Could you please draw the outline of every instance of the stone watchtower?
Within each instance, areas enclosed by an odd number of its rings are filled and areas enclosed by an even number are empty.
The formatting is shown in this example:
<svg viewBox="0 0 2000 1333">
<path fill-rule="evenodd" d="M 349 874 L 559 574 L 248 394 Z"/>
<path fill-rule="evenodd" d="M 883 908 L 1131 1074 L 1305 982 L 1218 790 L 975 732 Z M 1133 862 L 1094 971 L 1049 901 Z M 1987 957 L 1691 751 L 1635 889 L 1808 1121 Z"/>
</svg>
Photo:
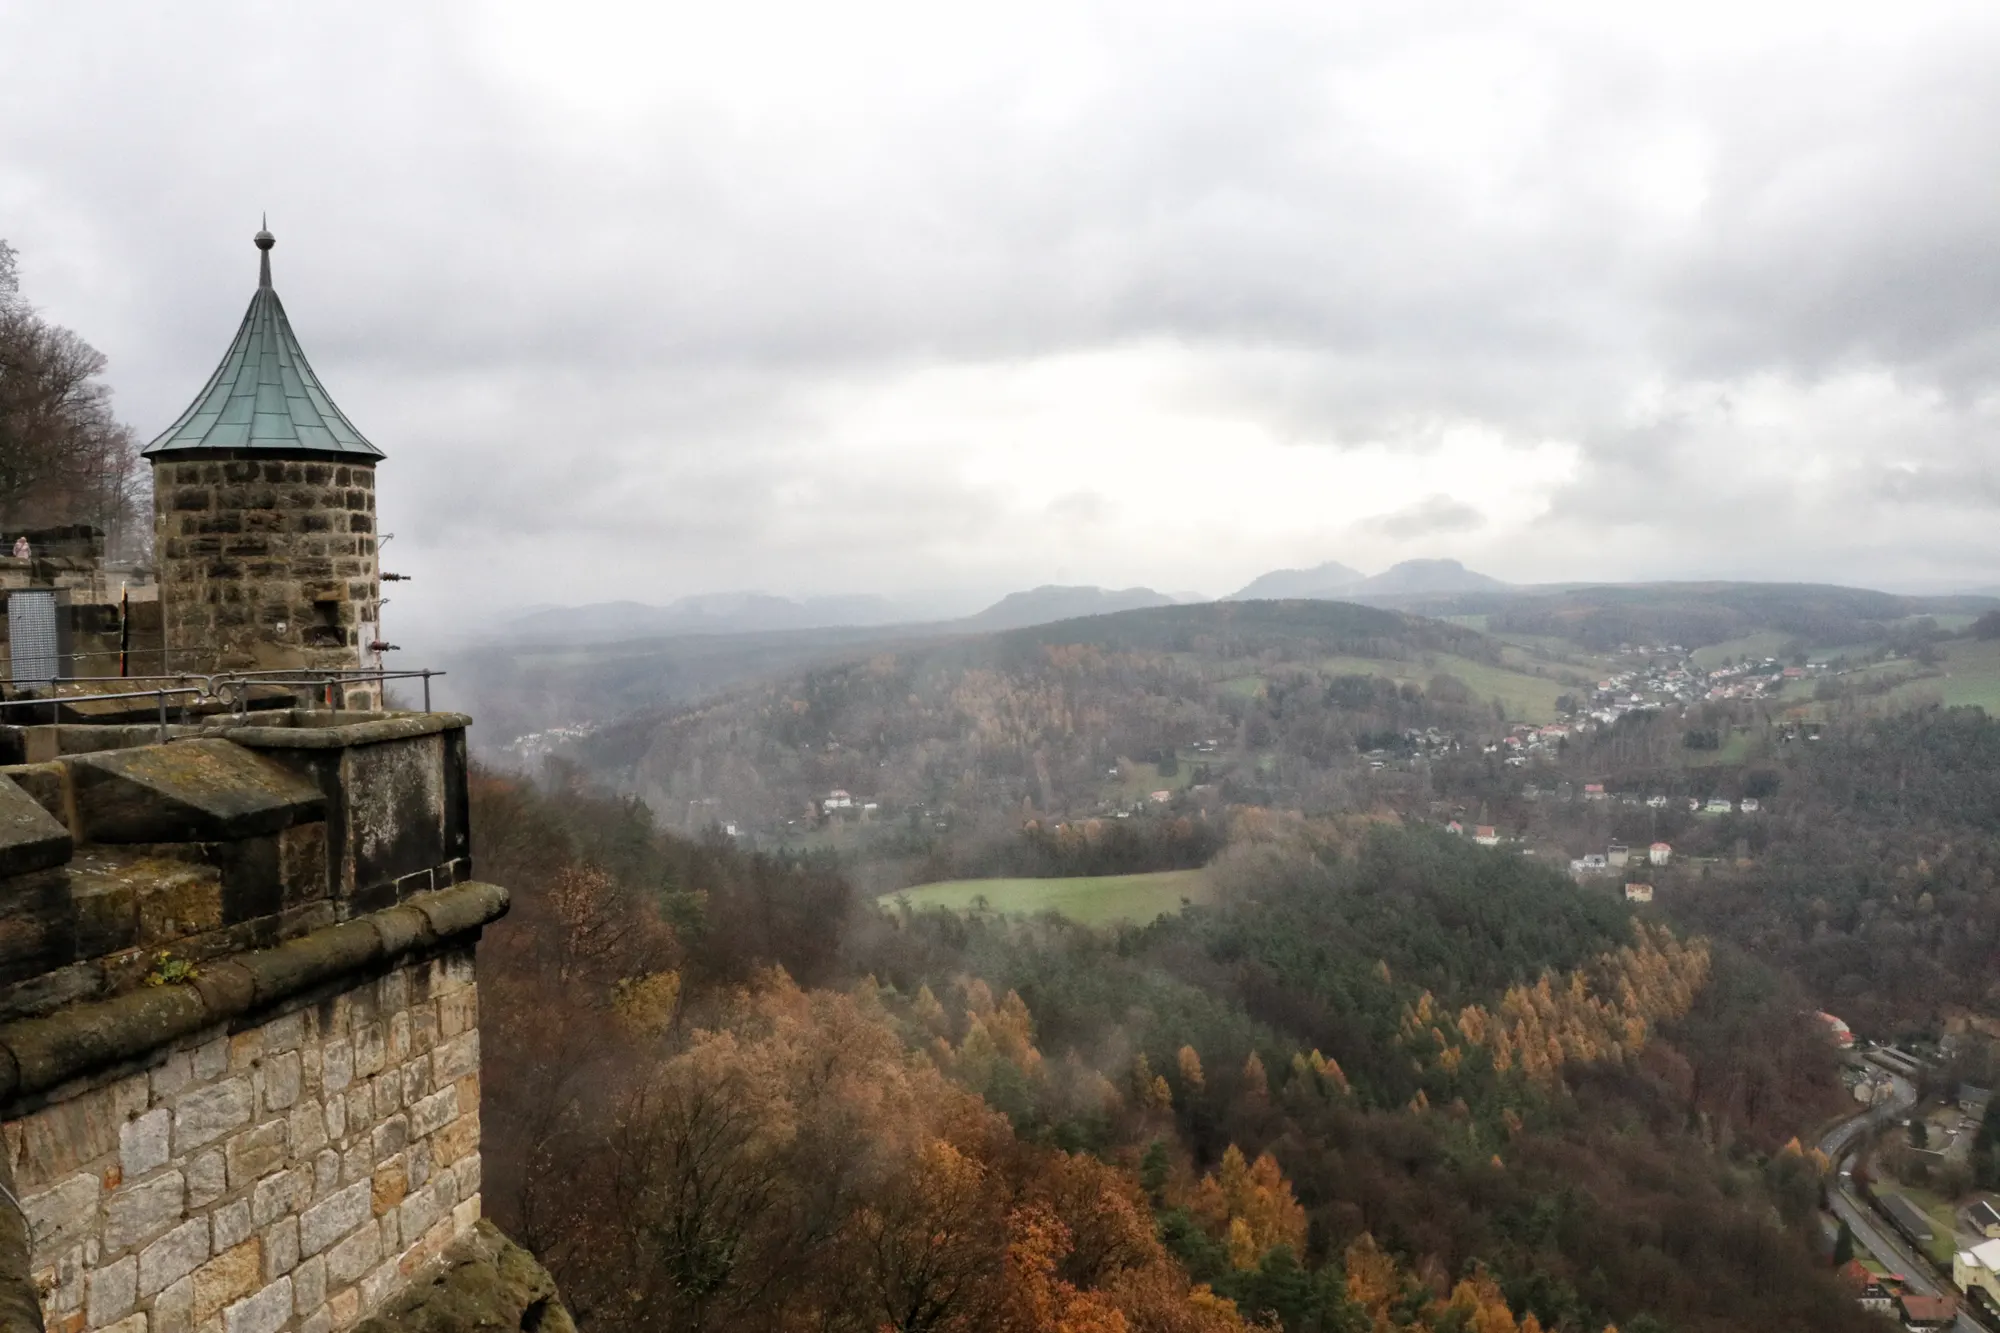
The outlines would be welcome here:
<svg viewBox="0 0 2000 1333">
<path fill-rule="evenodd" d="M 213 375 L 179 419 L 142 451 L 154 467 L 157 559 L 167 670 L 354 669 L 370 665 L 378 620 L 379 586 L 374 469 L 383 454 L 358 431 L 332 400 L 307 362 L 271 281 L 272 234 L 261 229 L 254 239 L 260 254 L 259 282 L 236 336 Z"/>
</svg>

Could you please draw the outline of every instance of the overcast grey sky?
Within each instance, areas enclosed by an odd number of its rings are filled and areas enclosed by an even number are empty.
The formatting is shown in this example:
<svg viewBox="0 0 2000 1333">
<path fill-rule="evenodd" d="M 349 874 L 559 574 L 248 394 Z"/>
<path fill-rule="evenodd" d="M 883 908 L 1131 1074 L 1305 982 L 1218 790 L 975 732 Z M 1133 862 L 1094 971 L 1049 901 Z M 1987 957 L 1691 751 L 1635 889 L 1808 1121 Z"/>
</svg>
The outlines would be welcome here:
<svg viewBox="0 0 2000 1333">
<path fill-rule="evenodd" d="M 1088 582 L 1225 592 L 1272 566 L 1452 555 L 1506 579 L 1722 576 L 1941 586 L 1999 582 L 2000 6 L 1989 4 L 1471 4 L 787 5 L 16 3 L 0 6 L 0 233 L 20 249 L 26 295 L 107 352 L 122 414 L 147 438 L 182 409 L 220 357 L 254 285 L 256 219 L 269 209 L 278 287 L 321 379 L 388 457 L 380 481 L 404 614 L 462 618 L 504 601 L 583 601 L 752 588 L 799 594 Z"/>
</svg>

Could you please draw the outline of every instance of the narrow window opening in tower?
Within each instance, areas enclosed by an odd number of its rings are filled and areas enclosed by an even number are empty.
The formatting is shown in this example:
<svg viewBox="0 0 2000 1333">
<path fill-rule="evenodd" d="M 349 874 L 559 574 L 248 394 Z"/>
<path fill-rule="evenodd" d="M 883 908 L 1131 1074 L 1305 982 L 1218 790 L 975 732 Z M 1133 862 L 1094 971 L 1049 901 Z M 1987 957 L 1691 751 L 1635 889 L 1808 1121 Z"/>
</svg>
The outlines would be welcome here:
<svg viewBox="0 0 2000 1333">
<path fill-rule="evenodd" d="M 339 648 L 347 645 L 347 636 L 341 625 L 341 603 L 336 600 L 323 600 L 313 602 L 313 624 L 306 629 L 305 640 L 308 647 Z"/>
</svg>

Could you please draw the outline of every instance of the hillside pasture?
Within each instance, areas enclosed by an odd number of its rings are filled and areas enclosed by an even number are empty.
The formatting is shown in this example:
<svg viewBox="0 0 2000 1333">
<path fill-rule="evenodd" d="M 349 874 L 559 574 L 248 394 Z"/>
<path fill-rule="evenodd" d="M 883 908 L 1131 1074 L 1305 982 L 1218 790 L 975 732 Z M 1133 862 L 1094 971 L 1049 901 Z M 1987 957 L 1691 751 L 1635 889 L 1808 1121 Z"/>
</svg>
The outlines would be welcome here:
<svg viewBox="0 0 2000 1333">
<path fill-rule="evenodd" d="M 1463 682 L 1476 700 L 1502 699 L 1509 720 L 1541 724 L 1556 721 L 1556 698 L 1578 687 L 1564 677 L 1572 673 L 1555 667 L 1547 677 L 1450 654 L 1432 653 L 1410 660 L 1382 660 L 1345 656 L 1327 658 L 1317 663 L 1319 670 L 1331 674 L 1371 675 L 1424 687 L 1438 674 L 1448 674 Z"/>
<path fill-rule="evenodd" d="M 878 905 L 892 909 L 905 900 L 913 907 L 940 907 L 954 911 L 979 909 L 1007 915 L 1031 916 L 1051 911 L 1084 925 L 1143 924 L 1180 911 L 1184 902 L 1207 903 L 1212 893 L 1205 870 L 1195 869 L 1123 875 L 1058 878 L 998 878 L 943 881 L 904 889 L 877 897 Z"/>
</svg>

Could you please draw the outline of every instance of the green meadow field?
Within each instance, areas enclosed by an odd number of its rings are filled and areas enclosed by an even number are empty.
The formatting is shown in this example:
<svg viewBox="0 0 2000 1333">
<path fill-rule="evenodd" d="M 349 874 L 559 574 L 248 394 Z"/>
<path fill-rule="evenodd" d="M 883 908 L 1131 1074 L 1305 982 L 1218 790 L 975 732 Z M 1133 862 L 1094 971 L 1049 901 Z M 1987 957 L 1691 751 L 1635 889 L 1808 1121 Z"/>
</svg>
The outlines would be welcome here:
<svg viewBox="0 0 2000 1333">
<path fill-rule="evenodd" d="M 1009 915 L 1035 915 L 1049 910 L 1082 924 L 1144 923 L 1180 911 L 1184 901 L 1207 902 L 1211 892 L 1204 869 L 1124 875 L 1059 878 L 1002 878 L 944 881 L 910 888 L 879 896 L 878 904 L 890 908 L 905 900 L 915 907 L 935 906 L 957 911 L 983 905 L 983 909 Z"/>
</svg>

